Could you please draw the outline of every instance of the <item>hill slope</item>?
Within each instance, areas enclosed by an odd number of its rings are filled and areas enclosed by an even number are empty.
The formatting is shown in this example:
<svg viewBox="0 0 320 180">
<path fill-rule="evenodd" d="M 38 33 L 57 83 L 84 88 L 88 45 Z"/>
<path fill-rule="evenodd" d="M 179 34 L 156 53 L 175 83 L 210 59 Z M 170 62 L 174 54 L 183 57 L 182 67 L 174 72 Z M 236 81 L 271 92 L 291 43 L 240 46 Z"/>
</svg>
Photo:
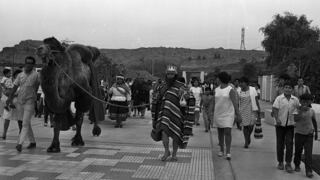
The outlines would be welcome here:
<svg viewBox="0 0 320 180">
<path fill-rule="evenodd" d="M 152 71 L 156 74 L 163 70 L 162 68 L 169 63 L 175 64 L 186 70 L 199 69 L 210 71 L 215 67 L 221 66 L 225 66 L 229 64 L 236 64 L 246 62 L 252 62 L 259 63 L 264 62 L 265 58 L 268 55 L 263 51 L 249 50 L 245 51 L 226 49 L 221 48 L 215 49 L 213 48 L 200 50 L 181 48 L 150 47 L 152 48 L 124 49 L 100 49 L 103 56 L 110 60 L 116 64 L 121 64 L 125 65 L 127 69 L 138 70 L 145 70 L 151 73 Z M 36 49 L 43 41 L 31 40 L 25 40 L 12 47 L 5 47 L 0 53 L 0 63 L 7 63 L 9 64 L 24 63 L 24 57 L 30 55 L 34 55 Z M 41 62 L 38 58 L 36 63 L 40 64 Z M 238 66 L 234 66 L 235 70 L 237 70 Z"/>
</svg>

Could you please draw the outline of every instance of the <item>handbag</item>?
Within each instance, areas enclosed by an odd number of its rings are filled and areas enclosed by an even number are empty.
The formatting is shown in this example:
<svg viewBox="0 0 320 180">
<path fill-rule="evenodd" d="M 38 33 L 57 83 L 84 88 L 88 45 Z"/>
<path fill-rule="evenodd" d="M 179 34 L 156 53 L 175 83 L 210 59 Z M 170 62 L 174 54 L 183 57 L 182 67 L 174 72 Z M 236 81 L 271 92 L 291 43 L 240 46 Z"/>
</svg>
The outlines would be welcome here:
<svg viewBox="0 0 320 180">
<path fill-rule="evenodd" d="M 161 141 L 162 139 L 161 131 L 156 129 L 152 129 L 151 134 L 151 138 L 155 141 Z"/>
</svg>

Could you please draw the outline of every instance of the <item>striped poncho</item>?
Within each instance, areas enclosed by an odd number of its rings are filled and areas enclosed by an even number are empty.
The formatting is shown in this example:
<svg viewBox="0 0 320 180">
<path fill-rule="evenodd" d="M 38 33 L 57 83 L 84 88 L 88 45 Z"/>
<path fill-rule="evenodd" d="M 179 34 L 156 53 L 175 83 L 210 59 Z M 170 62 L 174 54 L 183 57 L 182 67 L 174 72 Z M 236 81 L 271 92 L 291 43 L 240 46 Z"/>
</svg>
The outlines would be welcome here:
<svg viewBox="0 0 320 180">
<path fill-rule="evenodd" d="M 185 148 L 187 144 L 189 138 L 192 133 L 192 126 L 194 122 L 194 112 L 195 100 L 193 96 L 187 89 L 184 84 L 176 80 L 173 85 L 169 88 L 166 83 L 158 86 L 153 94 L 152 111 L 153 128 L 157 133 L 161 134 L 161 131 L 165 131 L 167 135 L 178 143 L 180 148 Z M 185 100 L 186 104 L 182 103 L 183 99 Z"/>
</svg>

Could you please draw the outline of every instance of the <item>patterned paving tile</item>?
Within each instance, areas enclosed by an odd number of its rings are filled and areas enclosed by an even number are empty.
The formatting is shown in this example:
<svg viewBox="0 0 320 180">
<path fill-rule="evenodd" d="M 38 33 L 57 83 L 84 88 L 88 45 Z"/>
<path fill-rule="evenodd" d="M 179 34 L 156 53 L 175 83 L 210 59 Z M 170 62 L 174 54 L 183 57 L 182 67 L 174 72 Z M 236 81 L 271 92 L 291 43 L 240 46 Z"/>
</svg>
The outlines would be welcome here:
<svg viewBox="0 0 320 180">
<path fill-rule="evenodd" d="M 58 176 L 57 178 L 56 176 L 56 179 L 60 179 L 75 180 L 97 180 L 101 179 L 104 175 L 104 173 L 88 172 L 79 172 L 77 173 L 70 173 Z"/>
<path fill-rule="evenodd" d="M 53 180 L 60 174 L 56 173 L 48 173 L 40 172 L 26 171 L 22 171 L 24 172 L 19 173 L 12 177 L 10 178 L 14 179 L 17 179 L 18 180 L 26 178 L 29 179 L 34 178 L 40 180 Z"/>
<path fill-rule="evenodd" d="M 98 172 L 107 174 L 109 174 L 107 173 L 111 171 L 111 167 L 100 165 L 90 165 L 83 169 L 84 172 Z"/>
<path fill-rule="evenodd" d="M 119 145 L 115 144 L 110 145 L 106 144 L 92 144 L 88 143 L 86 147 L 67 147 L 70 146 L 67 142 L 61 153 L 51 154 L 46 152 L 46 144 L 39 142 L 40 146 L 37 143 L 37 148 L 32 151 L 25 150 L 21 153 L 17 153 L 14 148 L 15 142 L 10 143 L 6 142 L 4 143 L 0 142 L 0 180 L 11 179 L 43 179 L 47 180 L 54 179 L 99 179 L 120 180 L 130 179 L 135 180 L 150 179 L 200 179 L 209 180 L 214 179 L 213 170 L 213 164 L 211 158 L 211 153 L 209 149 L 188 149 L 178 150 L 178 162 L 164 162 L 160 161 L 163 151 L 162 147 L 149 145 L 145 146 L 137 146 L 122 144 Z"/>
<path fill-rule="evenodd" d="M 114 167 L 114 168 L 123 169 L 137 170 L 139 168 L 140 164 L 134 163 L 118 162 L 120 163 L 117 163 Z"/>
<path fill-rule="evenodd" d="M 87 154 L 100 155 L 114 155 L 118 152 L 116 150 L 112 150 L 98 149 L 88 149 L 87 151 L 83 152 L 83 154 Z"/>
<path fill-rule="evenodd" d="M 121 160 L 120 158 L 120 162 L 137 163 L 142 163 L 144 161 L 145 157 L 139 156 L 123 156 Z"/>
</svg>

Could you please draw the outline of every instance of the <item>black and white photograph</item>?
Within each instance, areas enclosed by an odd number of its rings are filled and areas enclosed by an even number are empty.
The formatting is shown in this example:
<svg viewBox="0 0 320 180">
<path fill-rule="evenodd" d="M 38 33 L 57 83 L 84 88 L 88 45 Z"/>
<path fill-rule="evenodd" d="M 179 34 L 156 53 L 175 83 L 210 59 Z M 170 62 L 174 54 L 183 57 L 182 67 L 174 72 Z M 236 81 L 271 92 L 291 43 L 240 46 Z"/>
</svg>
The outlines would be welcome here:
<svg viewBox="0 0 320 180">
<path fill-rule="evenodd" d="M 320 0 L 110 0 L 0 0 L 0 180 L 295 180 L 320 179 L 320 141 L 318 137 L 320 130 Z"/>
</svg>

